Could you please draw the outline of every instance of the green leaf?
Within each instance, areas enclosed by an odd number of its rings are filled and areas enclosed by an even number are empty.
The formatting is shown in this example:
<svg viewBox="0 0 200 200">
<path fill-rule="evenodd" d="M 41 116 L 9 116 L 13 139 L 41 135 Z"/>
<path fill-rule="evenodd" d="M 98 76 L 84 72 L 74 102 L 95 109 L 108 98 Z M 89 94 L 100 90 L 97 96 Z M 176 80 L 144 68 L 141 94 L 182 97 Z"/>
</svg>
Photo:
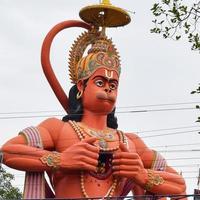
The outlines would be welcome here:
<svg viewBox="0 0 200 200">
<path fill-rule="evenodd" d="M 154 23 L 157 23 L 157 20 L 156 19 L 151 21 Z"/>
<path fill-rule="evenodd" d="M 176 36 L 176 40 L 179 40 L 181 37 L 182 36 Z"/>
<path fill-rule="evenodd" d="M 157 24 L 161 24 L 160 25 L 164 23 L 164 20 L 161 21 Z"/>
<path fill-rule="evenodd" d="M 170 0 L 162 0 L 163 3 L 167 5 L 171 4 L 170 3 Z"/>
<path fill-rule="evenodd" d="M 163 34 L 163 36 L 166 40 L 167 36 L 168 38 L 167 34 Z"/>
</svg>

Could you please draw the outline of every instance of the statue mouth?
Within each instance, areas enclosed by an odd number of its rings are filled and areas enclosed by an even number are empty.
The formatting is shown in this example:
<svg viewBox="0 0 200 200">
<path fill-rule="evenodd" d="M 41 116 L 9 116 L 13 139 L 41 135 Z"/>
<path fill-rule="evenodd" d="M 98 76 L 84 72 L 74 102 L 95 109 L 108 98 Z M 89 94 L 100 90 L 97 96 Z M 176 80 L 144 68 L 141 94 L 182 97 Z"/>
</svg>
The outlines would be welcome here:
<svg viewBox="0 0 200 200">
<path fill-rule="evenodd" d="M 107 101 L 111 103 L 115 103 L 115 99 L 116 99 L 114 95 L 109 95 L 105 93 L 97 93 L 96 97 L 98 97 L 96 98 L 104 101 Z"/>
</svg>

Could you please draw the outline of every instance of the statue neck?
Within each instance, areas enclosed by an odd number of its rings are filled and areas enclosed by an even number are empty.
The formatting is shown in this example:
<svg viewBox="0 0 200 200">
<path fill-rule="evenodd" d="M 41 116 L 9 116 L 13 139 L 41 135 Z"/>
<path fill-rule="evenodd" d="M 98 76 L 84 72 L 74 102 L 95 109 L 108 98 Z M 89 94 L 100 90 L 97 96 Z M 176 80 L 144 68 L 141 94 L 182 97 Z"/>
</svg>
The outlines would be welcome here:
<svg viewBox="0 0 200 200">
<path fill-rule="evenodd" d="M 102 130 L 106 129 L 107 127 L 107 115 L 105 114 L 98 114 L 85 109 L 84 112 L 81 122 L 82 122 L 88 126 L 95 129 Z"/>
</svg>

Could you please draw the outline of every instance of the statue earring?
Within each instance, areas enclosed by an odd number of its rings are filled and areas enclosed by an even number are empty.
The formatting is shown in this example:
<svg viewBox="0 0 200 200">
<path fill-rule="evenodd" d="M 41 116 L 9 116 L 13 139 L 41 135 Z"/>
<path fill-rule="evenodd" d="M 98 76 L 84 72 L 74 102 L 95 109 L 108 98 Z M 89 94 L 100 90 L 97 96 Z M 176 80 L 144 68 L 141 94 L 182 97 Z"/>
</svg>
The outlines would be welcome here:
<svg viewBox="0 0 200 200">
<path fill-rule="evenodd" d="M 83 91 L 78 91 L 77 95 L 76 96 L 77 99 L 80 99 L 83 93 Z"/>
</svg>

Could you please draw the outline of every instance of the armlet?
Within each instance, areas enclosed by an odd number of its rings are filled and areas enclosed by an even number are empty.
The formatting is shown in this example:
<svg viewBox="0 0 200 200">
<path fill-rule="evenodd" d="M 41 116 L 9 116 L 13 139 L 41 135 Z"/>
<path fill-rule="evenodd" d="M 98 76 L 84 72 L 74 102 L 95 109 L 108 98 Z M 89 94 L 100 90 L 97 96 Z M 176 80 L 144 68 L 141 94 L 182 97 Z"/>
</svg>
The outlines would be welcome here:
<svg viewBox="0 0 200 200">
<path fill-rule="evenodd" d="M 165 171 L 166 167 L 167 167 L 167 163 L 164 157 L 159 153 L 155 151 L 153 151 L 154 153 L 154 158 L 152 162 L 151 168 L 152 170 L 161 171 Z"/>
<path fill-rule="evenodd" d="M 159 153 L 155 151 L 153 151 L 154 153 L 154 158 L 152 162 L 151 169 L 146 170 L 148 171 L 148 181 L 145 186 L 146 191 L 151 191 L 154 186 L 156 186 L 160 185 L 164 183 L 164 179 L 160 176 L 156 174 L 154 174 L 154 170 L 159 171 L 165 171 L 167 164 L 165 158 Z"/>
</svg>

